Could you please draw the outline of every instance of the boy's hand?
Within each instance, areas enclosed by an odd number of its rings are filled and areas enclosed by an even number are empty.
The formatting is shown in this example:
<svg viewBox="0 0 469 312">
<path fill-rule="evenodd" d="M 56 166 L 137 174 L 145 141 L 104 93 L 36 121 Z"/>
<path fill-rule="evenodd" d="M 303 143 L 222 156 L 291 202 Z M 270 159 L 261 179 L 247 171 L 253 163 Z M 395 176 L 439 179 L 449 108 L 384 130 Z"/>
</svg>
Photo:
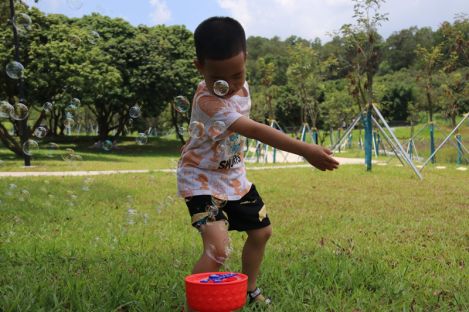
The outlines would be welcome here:
<svg viewBox="0 0 469 312">
<path fill-rule="evenodd" d="M 301 155 L 312 165 L 318 169 L 323 171 L 328 170 L 333 170 L 338 168 L 339 162 L 330 156 L 333 153 L 329 149 L 322 147 L 318 145 L 310 144 L 306 144 L 305 149 Z"/>
</svg>

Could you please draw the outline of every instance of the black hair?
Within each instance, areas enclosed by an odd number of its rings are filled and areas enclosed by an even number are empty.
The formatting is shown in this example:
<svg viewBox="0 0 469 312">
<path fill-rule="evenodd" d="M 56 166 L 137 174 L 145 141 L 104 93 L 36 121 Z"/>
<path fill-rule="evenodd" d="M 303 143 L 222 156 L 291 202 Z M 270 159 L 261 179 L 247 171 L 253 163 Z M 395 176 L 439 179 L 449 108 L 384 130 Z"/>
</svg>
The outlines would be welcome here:
<svg viewBox="0 0 469 312">
<path fill-rule="evenodd" d="M 234 19 L 229 17 L 211 17 L 202 22 L 196 29 L 194 33 L 194 38 L 197 58 L 202 64 L 206 59 L 219 60 L 228 59 L 242 52 L 246 53 L 246 39 L 244 30 L 240 23 Z"/>
</svg>

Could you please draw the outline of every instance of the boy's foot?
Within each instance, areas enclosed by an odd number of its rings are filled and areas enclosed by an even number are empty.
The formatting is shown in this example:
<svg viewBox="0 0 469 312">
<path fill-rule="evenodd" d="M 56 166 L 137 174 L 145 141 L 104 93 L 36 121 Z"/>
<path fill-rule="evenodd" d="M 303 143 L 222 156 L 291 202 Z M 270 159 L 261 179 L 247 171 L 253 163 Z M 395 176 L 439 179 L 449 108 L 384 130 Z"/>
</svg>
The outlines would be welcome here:
<svg viewBox="0 0 469 312">
<path fill-rule="evenodd" d="M 256 288 L 256 289 L 252 291 L 248 291 L 248 294 L 249 304 L 256 304 L 258 303 L 262 305 L 270 305 L 271 303 L 271 299 L 262 295 L 262 292 L 260 288 Z"/>
</svg>

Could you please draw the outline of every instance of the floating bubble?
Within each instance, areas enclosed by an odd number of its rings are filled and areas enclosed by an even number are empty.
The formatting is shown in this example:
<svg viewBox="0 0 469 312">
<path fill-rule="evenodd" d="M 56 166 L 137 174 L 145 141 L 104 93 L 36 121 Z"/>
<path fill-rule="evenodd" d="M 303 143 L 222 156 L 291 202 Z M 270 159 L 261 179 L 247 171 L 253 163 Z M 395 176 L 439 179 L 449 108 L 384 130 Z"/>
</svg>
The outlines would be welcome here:
<svg viewBox="0 0 469 312">
<path fill-rule="evenodd" d="M 66 150 L 65 148 L 64 154 L 62 156 L 63 160 L 67 161 L 71 161 L 76 160 L 75 153 L 75 151 L 71 148 L 67 148 Z"/>
<path fill-rule="evenodd" d="M 209 205 L 207 208 L 208 216 L 208 220 L 211 221 L 215 221 L 217 216 L 219 212 L 219 208 L 213 205 Z"/>
<path fill-rule="evenodd" d="M 48 130 L 43 126 L 39 126 L 34 130 L 33 135 L 34 136 L 40 139 L 44 138 L 47 134 Z"/>
<path fill-rule="evenodd" d="M 94 44 L 98 43 L 97 42 L 100 38 L 100 37 L 99 33 L 93 30 L 89 32 L 88 41 L 89 43 L 94 45 Z"/>
<path fill-rule="evenodd" d="M 73 127 L 75 123 L 74 119 L 69 117 L 65 118 L 65 119 L 63 123 L 64 127 L 69 128 Z"/>
<path fill-rule="evenodd" d="M 73 113 L 75 113 L 77 111 L 78 107 L 74 104 L 70 103 L 65 109 L 65 112 L 71 114 L 71 116 L 66 116 L 69 117 L 73 117 Z"/>
<path fill-rule="evenodd" d="M 23 153 L 29 156 L 31 156 L 36 152 L 39 150 L 39 146 L 37 142 L 33 140 L 30 139 L 23 143 Z"/>
<path fill-rule="evenodd" d="M 9 118 L 10 116 L 10 114 L 13 109 L 13 105 L 12 105 L 6 101 L 1 101 L 0 104 L 0 118 Z"/>
<path fill-rule="evenodd" d="M 190 106 L 190 102 L 189 101 L 186 97 L 182 96 L 177 96 L 174 100 L 174 107 L 177 112 L 181 113 L 185 113 L 189 110 Z"/>
<path fill-rule="evenodd" d="M 204 134 L 204 124 L 200 122 L 196 121 L 192 121 L 189 126 L 189 134 L 191 138 L 197 139 L 201 138 Z"/>
<path fill-rule="evenodd" d="M 46 149 L 46 156 L 50 158 L 54 157 L 54 155 L 60 148 L 58 144 L 51 142 L 47 144 Z"/>
<path fill-rule="evenodd" d="M 10 61 L 6 66 L 6 72 L 8 76 L 12 79 L 19 79 L 23 77 L 24 73 L 24 67 L 20 62 L 14 61 Z"/>
<path fill-rule="evenodd" d="M 81 9 L 83 5 L 83 1 L 81 0 L 67 0 L 67 5 L 72 9 L 77 10 Z"/>
<path fill-rule="evenodd" d="M 177 126 L 177 131 L 179 135 L 183 136 L 185 131 L 185 128 L 181 126 Z"/>
<path fill-rule="evenodd" d="M 213 92 L 218 96 L 222 97 L 229 93 L 229 83 L 223 80 L 218 80 L 214 82 L 213 87 Z"/>
<path fill-rule="evenodd" d="M 218 144 L 217 144 L 215 149 L 217 154 L 225 154 L 227 150 L 227 145 L 225 141 L 223 140 L 224 141 L 219 141 Z"/>
<path fill-rule="evenodd" d="M 142 113 L 140 107 L 137 105 L 135 105 L 131 107 L 129 111 L 129 116 L 134 119 L 139 118 L 141 117 Z"/>
<path fill-rule="evenodd" d="M 69 40 L 73 47 L 78 48 L 80 45 L 81 47 L 82 42 L 81 38 L 79 36 L 75 35 L 70 35 L 69 38 Z"/>
<path fill-rule="evenodd" d="M 28 33 L 32 28 L 32 21 L 29 15 L 28 15 L 24 13 L 17 13 L 13 18 L 13 24 L 16 29 L 18 34 L 20 35 L 24 35 Z"/>
<path fill-rule="evenodd" d="M 225 131 L 226 126 L 224 122 L 222 121 L 214 121 L 210 126 L 207 131 L 207 134 L 213 139 L 217 138 L 220 135 Z"/>
<path fill-rule="evenodd" d="M 228 198 L 226 195 L 220 194 L 215 195 L 211 196 L 211 199 L 212 205 L 218 208 L 222 208 L 227 204 Z"/>
<path fill-rule="evenodd" d="M 105 151 L 111 151 L 113 147 L 113 145 L 112 141 L 108 140 L 105 140 L 102 144 L 102 149 Z"/>
<path fill-rule="evenodd" d="M 73 106 L 77 107 L 81 105 L 81 101 L 77 98 L 72 98 L 70 102 L 70 105 L 75 105 Z"/>
<path fill-rule="evenodd" d="M 30 198 L 30 192 L 28 190 L 24 189 L 23 188 L 20 192 L 19 197 L 18 195 L 18 200 L 22 202 L 24 201 L 28 201 Z"/>
<path fill-rule="evenodd" d="M 148 140 L 148 136 L 144 133 L 139 133 L 137 137 L 136 138 L 136 143 L 139 145 L 143 145 L 147 144 Z"/>
<path fill-rule="evenodd" d="M 44 107 L 42 107 L 45 112 L 50 112 L 53 108 L 53 104 L 51 102 L 47 102 L 42 106 Z"/>
<path fill-rule="evenodd" d="M 27 118 L 29 114 L 29 110 L 27 106 L 21 103 L 18 103 L 14 105 L 12 110 L 10 112 L 10 117 L 15 120 L 20 121 L 18 120 L 23 120 Z"/>
</svg>

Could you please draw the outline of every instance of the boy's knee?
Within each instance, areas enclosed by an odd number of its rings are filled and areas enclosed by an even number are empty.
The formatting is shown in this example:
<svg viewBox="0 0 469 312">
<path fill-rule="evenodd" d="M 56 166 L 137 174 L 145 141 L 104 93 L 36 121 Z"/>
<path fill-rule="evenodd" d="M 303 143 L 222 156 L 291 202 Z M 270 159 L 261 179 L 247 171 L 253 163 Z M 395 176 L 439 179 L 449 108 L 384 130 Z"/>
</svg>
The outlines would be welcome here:
<svg viewBox="0 0 469 312">
<path fill-rule="evenodd" d="M 231 253 L 231 247 L 222 245 L 218 246 L 213 245 L 209 245 L 205 250 L 205 254 L 211 259 L 220 265 L 224 264 L 224 263 L 230 255 Z"/>
<path fill-rule="evenodd" d="M 272 227 L 270 224 L 269 226 L 259 229 L 250 231 L 248 232 L 248 236 L 251 237 L 257 241 L 257 242 L 262 243 L 268 241 L 269 239 L 272 235 Z"/>
</svg>

